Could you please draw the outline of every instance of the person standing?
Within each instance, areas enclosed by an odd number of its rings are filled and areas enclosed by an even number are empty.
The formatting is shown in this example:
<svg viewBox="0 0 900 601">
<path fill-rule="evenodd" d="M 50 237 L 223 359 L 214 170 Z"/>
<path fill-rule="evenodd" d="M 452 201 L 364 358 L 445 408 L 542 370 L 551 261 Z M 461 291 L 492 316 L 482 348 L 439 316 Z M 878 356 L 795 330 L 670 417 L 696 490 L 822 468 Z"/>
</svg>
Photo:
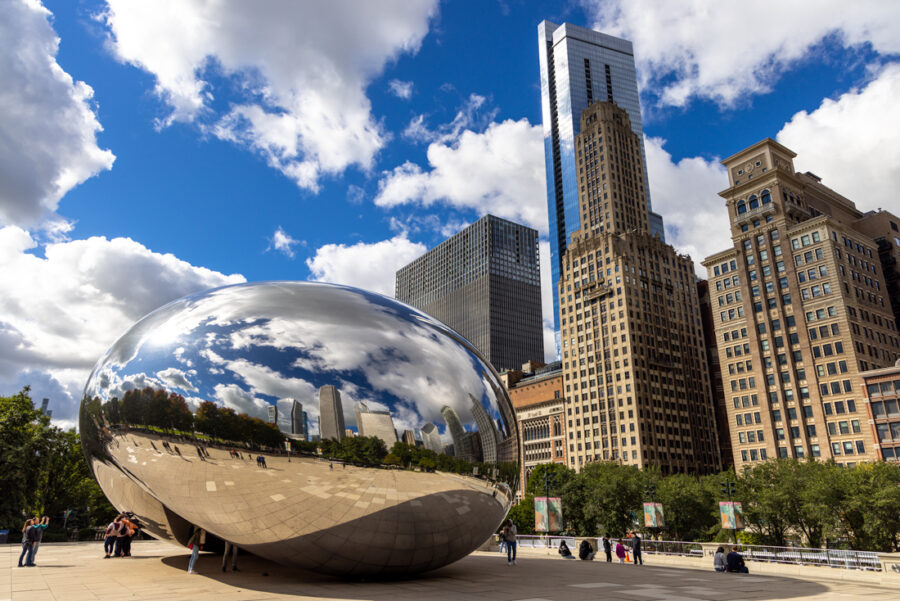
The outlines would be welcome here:
<svg viewBox="0 0 900 601">
<path fill-rule="evenodd" d="M 22 531 L 22 550 L 18 562 L 18 567 L 31 567 L 31 555 L 34 539 L 32 529 L 33 519 L 28 519 L 23 526 Z M 25 562 L 23 565 L 23 558 Z"/>
<path fill-rule="evenodd" d="M 634 565 L 643 565 L 642 556 L 642 542 L 641 538 L 637 532 L 633 533 L 632 543 L 633 561 Z"/>
<path fill-rule="evenodd" d="M 612 562 L 612 547 L 611 543 L 608 533 L 604 535 L 602 540 L 604 552 L 605 552 L 607 562 Z"/>
<path fill-rule="evenodd" d="M 508 565 L 516 565 L 517 530 L 516 526 L 511 519 L 508 519 L 507 524 L 503 532 L 503 537 L 506 542 L 507 548 Z"/>
<path fill-rule="evenodd" d="M 226 568 L 229 551 L 231 551 L 232 555 L 231 563 L 233 572 L 238 572 L 240 571 L 237 566 L 238 546 L 235 544 L 228 541 L 224 541 L 224 550 L 221 571 L 226 573 Z"/>
<path fill-rule="evenodd" d="M 615 552 L 620 564 L 625 564 L 626 551 L 624 546 L 621 541 L 617 540 L 615 548 Z"/>
<path fill-rule="evenodd" d="M 725 558 L 724 547 L 718 547 L 714 556 L 714 568 L 716 572 L 725 572 L 727 567 L 726 556 Z"/>
<path fill-rule="evenodd" d="M 33 565 L 35 564 L 35 560 L 42 538 L 42 536 L 49 524 L 49 516 L 45 516 L 41 519 L 35 517 L 32 521 L 32 527 L 34 531 L 33 535 L 34 541 L 31 552 L 29 563 Z"/>
<path fill-rule="evenodd" d="M 115 542 L 114 557 L 121 557 L 125 554 L 126 542 L 128 535 L 128 527 L 123 521 L 125 517 L 122 513 L 116 518 L 117 526 L 115 533 L 116 538 Z"/>
<path fill-rule="evenodd" d="M 112 556 L 114 550 L 117 532 L 120 519 L 118 515 L 107 527 L 104 536 L 104 550 L 105 554 L 104 558 L 108 558 Z"/>
<path fill-rule="evenodd" d="M 122 522 L 125 528 L 126 534 L 123 544 L 123 556 L 127 557 L 131 557 L 131 542 L 138 532 L 139 528 L 137 524 L 129 519 L 127 515 L 123 515 Z"/>
<path fill-rule="evenodd" d="M 188 546 L 192 551 L 187 572 L 189 574 L 194 574 L 198 573 L 194 569 L 199 553 L 205 543 L 206 535 L 205 530 L 195 526 L 194 531 L 188 542 Z"/>
</svg>

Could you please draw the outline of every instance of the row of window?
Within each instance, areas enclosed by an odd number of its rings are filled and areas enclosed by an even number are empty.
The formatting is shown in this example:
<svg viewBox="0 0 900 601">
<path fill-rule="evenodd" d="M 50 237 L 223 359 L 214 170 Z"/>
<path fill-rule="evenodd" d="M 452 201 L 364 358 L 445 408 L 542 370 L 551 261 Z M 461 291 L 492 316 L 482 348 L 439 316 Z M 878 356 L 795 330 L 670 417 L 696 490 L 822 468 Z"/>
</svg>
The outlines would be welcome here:
<svg viewBox="0 0 900 601">
<path fill-rule="evenodd" d="M 767 189 L 762 191 L 759 197 L 755 195 L 751 195 L 746 202 L 743 200 L 738 200 L 736 204 L 736 209 L 738 214 L 743 214 L 750 210 L 756 209 L 763 205 L 769 204 L 771 201 L 771 196 L 769 190 Z"/>
</svg>

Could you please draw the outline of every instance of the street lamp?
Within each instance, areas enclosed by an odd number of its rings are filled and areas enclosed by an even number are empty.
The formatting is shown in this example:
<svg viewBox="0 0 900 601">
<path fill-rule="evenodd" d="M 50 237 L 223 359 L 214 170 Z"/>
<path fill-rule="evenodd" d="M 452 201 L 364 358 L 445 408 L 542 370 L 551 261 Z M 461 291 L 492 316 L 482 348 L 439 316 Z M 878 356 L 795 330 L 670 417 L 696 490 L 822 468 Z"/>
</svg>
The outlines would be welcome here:
<svg viewBox="0 0 900 601">
<path fill-rule="evenodd" d="M 735 544 L 737 545 L 736 528 L 737 530 L 737 515 L 735 514 L 733 498 L 735 494 L 736 486 L 736 482 L 727 478 L 721 482 L 721 492 L 726 495 L 731 506 L 734 521 L 733 536 Z"/>
</svg>

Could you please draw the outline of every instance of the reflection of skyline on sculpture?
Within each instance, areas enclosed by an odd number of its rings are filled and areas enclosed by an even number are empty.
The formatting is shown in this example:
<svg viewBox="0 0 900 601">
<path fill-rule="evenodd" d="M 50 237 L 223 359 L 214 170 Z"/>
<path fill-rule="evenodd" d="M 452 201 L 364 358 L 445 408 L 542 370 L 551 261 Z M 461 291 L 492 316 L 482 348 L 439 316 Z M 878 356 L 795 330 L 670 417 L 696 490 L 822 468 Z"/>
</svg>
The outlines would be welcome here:
<svg viewBox="0 0 900 601">
<path fill-rule="evenodd" d="M 143 505 L 142 515 L 155 516 L 150 532 L 167 539 L 185 531 L 183 520 L 203 527 L 217 537 L 243 542 L 261 555 L 289 563 L 339 572 L 382 573 L 391 569 L 388 561 L 399 561 L 413 571 L 431 569 L 471 551 L 498 525 L 511 501 L 518 470 L 515 455 L 504 451 L 519 445 L 509 401 L 495 372 L 465 340 L 422 312 L 382 296 L 342 286 L 290 282 L 241 285 L 209 291 L 171 303 L 138 322 L 98 362 L 85 389 L 81 418 L 85 453 L 104 490 L 123 512 Z M 365 566 L 328 567 L 322 544 L 305 538 L 293 549 L 273 533 L 250 537 L 241 527 L 251 515 L 279 509 L 282 500 L 309 498 L 328 507 L 334 529 L 376 529 L 382 510 L 402 511 L 379 501 L 347 501 L 361 492 L 346 491 L 346 499 L 331 482 L 328 461 L 341 461 L 359 477 L 396 471 L 398 480 L 388 477 L 382 489 L 392 489 L 388 482 L 424 483 L 421 492 L 409 487 L 392 501 L 420 503 L 402 509 L 425 524 L 439 518 L 455 538 L 430 538 L 428 559 L 402 546 L 393 554 L 375 553 L 354 542 Z M 276 466 L 289 450 L 299 476 L 257 482 L 252 493 L 273 506 L 247 505 L 248 514 L 238 522 L 212 510 L 221 507 L 220 495 L 238 486 L 238 472 L 224 471 L 220 479 L 212 474 L 224 468 L 243 469 L 241 455 L 267 455 Z M 208 464 L 174 472 L 178 478 L 202 479 L 172 488 L 154 463 L 170 457 L 187 463 L 204 457 L 203 447 L 211 453 Z M 324 521 L 311 519 L 302 536 L 315 536 Z M 466 505 L 457 509 L 441 506 L 450 498 Z M 466 534 L 466 524 L 478 524 L 475 539 Z M 227 506 L 243 515 L 246 500 Z M 133 455 L 150 453 L 139 462 Z"/>
</svg>

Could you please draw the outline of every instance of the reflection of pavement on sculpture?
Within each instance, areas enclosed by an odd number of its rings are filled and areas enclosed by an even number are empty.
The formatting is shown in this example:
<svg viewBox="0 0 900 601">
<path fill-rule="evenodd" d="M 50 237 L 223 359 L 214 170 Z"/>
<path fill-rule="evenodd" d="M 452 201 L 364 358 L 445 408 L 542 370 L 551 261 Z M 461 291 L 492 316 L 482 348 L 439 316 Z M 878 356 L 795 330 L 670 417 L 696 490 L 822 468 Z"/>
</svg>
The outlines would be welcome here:
<svg viewBox="0 0 900 601">
<path fill-rule="evenodd" d="M 389 573 L 427 570 L 460 558 L 489 537 L 504 516 L 507 499 L 487 481 L 442 472 L 428 473 L 334 464 L 333 470 L 325 459 L 265 455 L 268 469 L 258 467 L 245 450 L 243 460 L 232 458 L 227 449 L 207 448 L 210 457 L 202 461 L 191 444 L 172 440 L 170 444 L 180 446 L 181 456 L 152 448 L 152 440 L 160 450 L 162 437 L 134 432 L 116 436 L 117 443 L 106 446 L 115 462 L 129 472 L 131 479 L 166 502 L 167 508 L 190 523 L 203 524 L 211 534 L 234 542 L 246 550 L 280 562 L 309 568 L 324 567 L 333 571 L 367 573 L 373 566 L 387 564 Z M 369 545 L 377 556 L 370 564 L 355 551 L 354 545 Z M 134 493 L 130 498 L 140 504 Z"/>
</svg>

